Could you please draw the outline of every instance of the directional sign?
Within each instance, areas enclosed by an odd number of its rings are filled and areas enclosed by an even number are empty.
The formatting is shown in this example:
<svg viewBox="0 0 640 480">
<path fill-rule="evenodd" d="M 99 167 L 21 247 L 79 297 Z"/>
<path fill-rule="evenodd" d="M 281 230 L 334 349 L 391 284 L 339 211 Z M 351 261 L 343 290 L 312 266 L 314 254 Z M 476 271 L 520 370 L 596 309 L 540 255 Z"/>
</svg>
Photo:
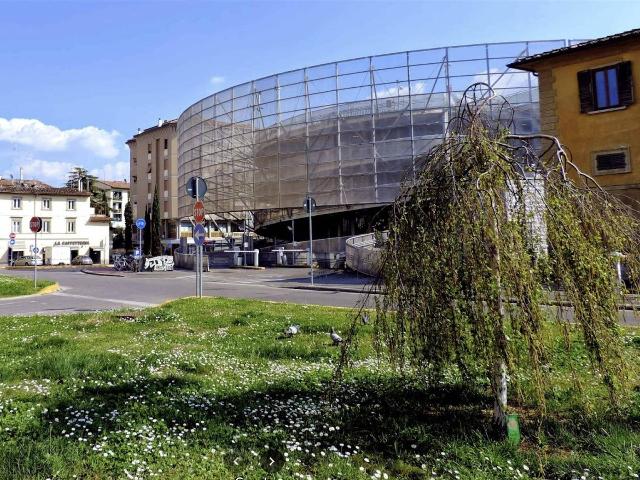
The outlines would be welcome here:
<svg viewBox="0 0 640 480">
<path fill-rule="evenodd" d="M 146 222 L 144 218 L 138 218 L 135 223 L 137 228 L 140 230 L 144 229 L 146 225 Z"/>
<path fill-rule="evenodd" d="M 32 253 L 36 254 L 39 253 L 40 249 L 37 247 L 33 247 L 32 249 Z"/>
<path fill-rule="evenodd" d="M 12 248 L 14 246 L 16 242 L 15 239 L 11 239 L 9 240 L 9 244 Z"/>
<path fill-rule="evenodd" d="M 305 212 L 309 213 L 310 211 L 312 212 L 316 210 L 316 204 L 315 200 L 311 197 L 307 197 L 304 202 L 304 206 Z"/>
<path fill-rule="evenodd" d="M 30 223 L 29 224 L 31 232 L 36 233 L 40 232 L 42 228 L 42 221 L 40 217 L 35 217 L 35 216 L 30 219 Z"/>
<path fill-rule="evenodd" d="M 207 185 L 204 179 L 200 177 L 194 176 L 189 179 L 186 184 L 186 191 L 188 195 L 195 199 L 197 196 L 201 198 L 206 194 L 207 190 Z"/>
<path fill-rule="evenodd" d="M 205 229 L 201 224 L 196 224 L 193 231 L 193 235 L 194 241 L 197 246 L 202 246 L 204 243 L 206 234 Z"/>
<path fill-rule="evenodd" d="M 202 201 L 199 200 L 195 202 L 194 207 L 193 214 L 195 222 L 199 224 L 203 222 L 205 218 L 205 212 L 204 205 Z"/>
<path fill-rule="evenodd" d="M 9 236 L 10 241 L 11 240 L 15 240 L 16 236 L 16 233 L 15 232 L 11 232 Z"/>
</svg>

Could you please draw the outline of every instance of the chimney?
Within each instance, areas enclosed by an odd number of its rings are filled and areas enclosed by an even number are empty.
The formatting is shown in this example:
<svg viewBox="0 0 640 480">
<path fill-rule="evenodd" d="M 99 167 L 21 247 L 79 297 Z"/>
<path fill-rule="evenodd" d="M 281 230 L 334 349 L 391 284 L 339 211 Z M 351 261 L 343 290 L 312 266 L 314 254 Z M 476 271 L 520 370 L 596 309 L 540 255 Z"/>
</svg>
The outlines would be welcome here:
<svg viewBox="0 0 640 480">
<path fill-rule="evenodd" d="M 21 185 L 23 181 L 23 169 L 21 166 L 19 169 L 19 181 Z"/>
<path fill-rule="evenodd" d="M 141 132 L 141 128 L 138 128 L 137 131 L 138 134 L 142 133 Z"/>
<path fill-rule="evenodd" d="M 158 121 L 158 127 L 161 127 L 163 125 L 163 121 L 159 116 Z"/>
</svg>

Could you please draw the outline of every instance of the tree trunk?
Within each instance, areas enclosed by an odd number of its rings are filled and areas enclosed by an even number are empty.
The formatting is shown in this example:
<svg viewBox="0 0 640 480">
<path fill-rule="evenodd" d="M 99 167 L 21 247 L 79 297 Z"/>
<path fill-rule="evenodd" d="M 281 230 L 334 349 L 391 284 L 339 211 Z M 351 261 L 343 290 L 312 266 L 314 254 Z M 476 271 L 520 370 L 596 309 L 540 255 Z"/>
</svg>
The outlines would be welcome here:
<svg viewBox="0 0 640 480">
<path fill-rule="evenodd" d="M 507 369 L 506 364 L 502 358 L 496 361 L 494 367 L 492 384 L 494 395 L 494 423 L 503 433 L 507 422 L 507 415 L 506 411 L 507 407 Z"/>
<path fill-rule="evenodd" d="M 507 379 L 507 367 L 506 363 L 507 353 L 507 341 L 504 329 L 506 319 L 502 298 L 500 258 L 500 249 L 498 244 L 499 230 L 495 216 L 492 220 L 492 230 L 493 238 L 489 243 L 489 250 L 491 261 L 491 266 L 496 284 L 492 308 L 494 320 L 494 352 L 495 358 L 492 370 L 492 378 L 491 382 L 494 399 L 494 421 L 498 431 L 505 432 L 507 420 L 507 394 L 508 390 Z M 494 197 L 492 199 L 493 212 L 498 212 Z"/>
</svg>

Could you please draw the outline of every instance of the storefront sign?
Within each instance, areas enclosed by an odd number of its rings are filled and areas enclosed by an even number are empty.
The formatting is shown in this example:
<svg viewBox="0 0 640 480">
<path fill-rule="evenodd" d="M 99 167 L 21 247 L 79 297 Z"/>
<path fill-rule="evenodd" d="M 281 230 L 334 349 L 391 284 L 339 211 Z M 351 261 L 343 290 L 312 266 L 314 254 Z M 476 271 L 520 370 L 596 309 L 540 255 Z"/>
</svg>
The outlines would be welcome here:
<svg viewBox="0 0 640 480">
<path fill-rule="evenodd" d="M 70 240 L 66 241 L 58 241 L 54 242 L 53 246 L 85 246 L 89 245 L 89 241 L 87 240 Z"/>
</svg>

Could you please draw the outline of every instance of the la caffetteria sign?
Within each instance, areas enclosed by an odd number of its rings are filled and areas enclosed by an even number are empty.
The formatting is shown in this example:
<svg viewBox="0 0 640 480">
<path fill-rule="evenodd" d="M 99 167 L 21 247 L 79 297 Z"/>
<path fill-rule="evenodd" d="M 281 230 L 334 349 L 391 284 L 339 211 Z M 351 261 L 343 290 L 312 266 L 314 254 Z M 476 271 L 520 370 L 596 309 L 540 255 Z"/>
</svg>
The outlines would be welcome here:
<svg viewBox="0 0 640 480">
<path fill-rule="evenodd" d="M 53 246 L 80 246 L 89 245 L 89 241 L 87 240 L 72 240 L 68 241 L 58 241 L 54 242 Z"/>
</svg>

